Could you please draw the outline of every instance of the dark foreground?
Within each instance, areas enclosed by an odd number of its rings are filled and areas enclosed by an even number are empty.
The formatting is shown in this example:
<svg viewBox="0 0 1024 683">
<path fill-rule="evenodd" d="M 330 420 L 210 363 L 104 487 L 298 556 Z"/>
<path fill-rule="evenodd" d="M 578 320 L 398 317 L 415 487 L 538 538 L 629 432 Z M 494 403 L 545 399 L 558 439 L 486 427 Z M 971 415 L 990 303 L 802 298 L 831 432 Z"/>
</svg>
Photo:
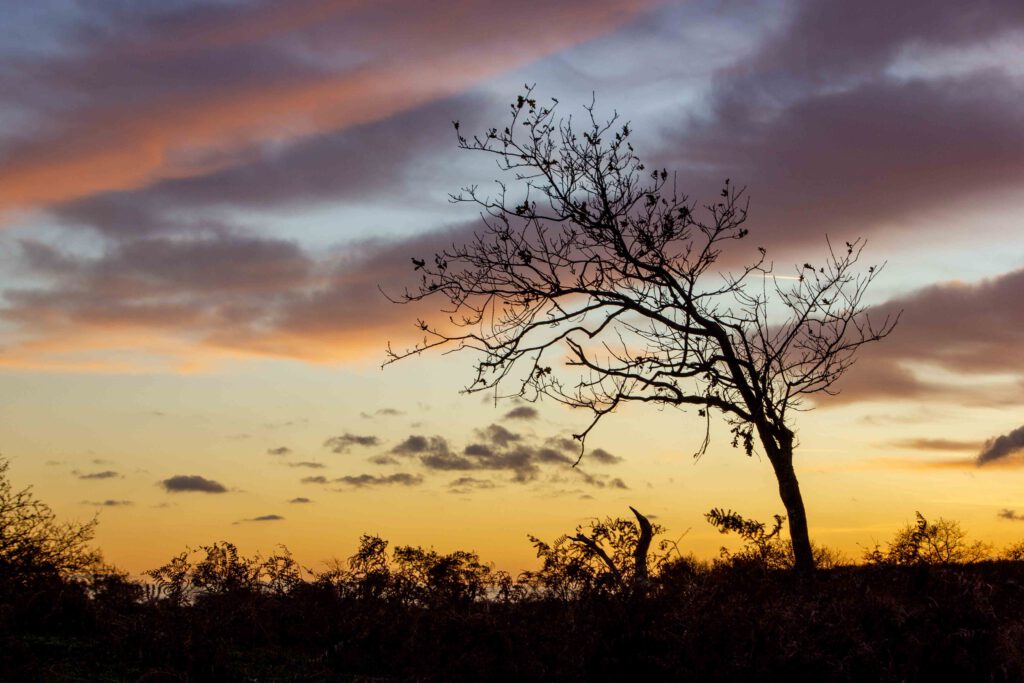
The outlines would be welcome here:
<svg viewBox="0 0 1024 683">
<path fill-rule="evenodd" d="M 250 561 L 234 556 L 226 543 L 198 562 L 168 563 L 158 591 L 113 575 L 73 581 L 52 577 L 6 585 L 0 607 L 0 679 L 7 681 L 186 681 L 735 680 L 904 681 L 923 680 L 1024 681 L 1024 563 L 1005 561 L 946 566 L 862 565 L 821 570 L 812 580 L 800 581 L 785 572 L 750 563 L 705 565 L 682 559 L 666 563 L 650 582 L 637 583 L 587 570 L 574 576 L 571 565 L 558 566 L 561 577 L 542 570 L 515 583 L 479 564 L 471 554 L 439 555 L 416 548 L 390 562 L 367 538 L 351 567 L 301 579 L 285 555 L 276 559 L 277 570 L 254 575 Z"/>
</svg>

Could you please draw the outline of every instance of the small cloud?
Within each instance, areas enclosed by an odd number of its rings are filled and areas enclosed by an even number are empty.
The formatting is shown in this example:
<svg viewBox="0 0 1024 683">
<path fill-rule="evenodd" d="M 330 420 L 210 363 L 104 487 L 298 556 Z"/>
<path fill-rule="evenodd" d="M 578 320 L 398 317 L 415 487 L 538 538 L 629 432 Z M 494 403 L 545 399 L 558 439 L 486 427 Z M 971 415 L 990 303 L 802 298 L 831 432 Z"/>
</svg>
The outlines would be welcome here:
<svg viewBox="0 0 1024 683">
<path fill-rule="evenodd" d="M 319 475 L 317 476 L 310 476 L 302 478 L 300 482 L 304 484 L 324 484 L 328 483 L 328 479 L 325 476 Z"/>
<path fill-rule="evenodd" d="M 360 417 L 364 419 L 372 419 L 375 417 L 392 417 L 401 416 L 405 414 L 404 412 L 393 408 L 382 408 L 375 411 L 372 415 L 364 411 L 360 413 Z"/>
<path fill-rule="evenodd" d="M 176 475 L 160 482 L 160 485 L 169 493 L 186 492 L 223 493 L 227 491 L 226 487 L 216 481 L 210 480 L 198 475 Z"/>
<path fill-rule="evenodd" d="M 427 437 L 419 435 L 410 435 L 406 440 L 392 448 L 391 453 L 402 455 L 412 455 L 424 453 L 445 454 L 449 452 L 447 441 L 441 437 L 437 436 Z"/>
<path fill-rule="evenodd" d="M 911 438 L 891 442 L 891 445 L 897 448 L 919 450 L 950 451 L 976 451 L 983 445 L 976 441 L 966 441 L 937 438 Z"/>
<path fill-rule="evenodd" d="M 368 474 L 364 474 L 356 476 L 345 476 L 334 480 L 334 481 L 359 488 L 371 486 L 393 485 L 412 486 L 421 484 L 423 480 L 422 476 L 405 473 L 397 473 L 389 475 L 377 476 Z"/>
<path fill-rule="evenodd" d="M 535 420 L 539 415 L 538 411 L 533 406 L 519 406 L 506 413 L 504 417 L 507 419 L 524 420 Z"/>
<path fill-rule="evenodd" d="M 1024 521 L 1024 514 L 1023 514 L 1011 509 L 1001 509 L 997 514 L 998 517 L 1012 521 Z"/>
<path fill-rule="evenodd" d="M 293 451 L 289 447 L 283 446 L 272 448 L 268 448 L 266 452 L 270 455 L 279 456 L 284 456 L 289 454 Z"/>
<path fill-rule="evenodd" d="M 120 473 L 110 470 L 106 470 L 98 472 L 88 473 L 72 472 L 81 480 L 97 480 L 117 478 L 121 477 Z"/>
<path fill-rule="evenodd" d="M 451 493 L 460 494 L 468 493 L 474 490 L 483 490 L 496 488 L 496 484 L 490 480 L 471 477 L 461 477 L 450 482 L 449 487 Z"/>
<path fill-rule="evenodd" d="M 390 455 L 383 454 L 369 457 L 368 461 L 373 464 L 380 465 L 394 465 L 399 464 L 399 461 Z"/>
<path fill-rule="evenodd" d="M 500 425 L 496 424 L 492 424 L 481 430 L 477 430 L 478 435 L 491 443 L 502 447 L 506 447 L 512 442 L 518 441 L 522 438 L 520 435 L 512 432 Z"/>
<path fill-rule="evenodd" d="M 313 502 L 312 500 L 306 497 L 297 497 L 286 501 L 291 504 L 309 504 Z"/>
<path fill-rule="evenodd" d="M 82 501 L 82 505 L 88 505 L 98 507 L 114 507 L 133 506 L 134 502 L 127 500 L 117 500 L 110 499 L 102 501 Z"/>
<path fill-rule="evenodd" d="M 54 460 L 47 460 L 44 464 L 47 466 L 59 466 L 65 463 L 62 462 L 64 461 Z"/>
<path fill-rule="evenodd" d="M 615 464 L 621 462 L 622 458 L 616 456 L 601 448 L 596 448 L 585 453 L 584 458 L 588 458 L 601 464 Z"/>
<path fill-rule="evenodd" d="M 296 462 L 286 463 L 290 467 L 296 467 L 316 469 L 321 469 L 326 466 L 322 463 L 311 461 L 300 461 Z"/>
<path fill-rule="evenodd" d="M 335 453 L 345 453 L 353 446 L 368 447 L 377 446 L 380 440 L 375 436 L 363 436 L 346 433 L 340 436 L 331 437 L 324 442 L 324 447 L 328 448 Z"/>
<path fill-rule="evenodd" d="M 283 516 L 275 514 L 270 514 L 244 519 L 239 522 L 263 522 L 282 521 L 285 519 Z"/>
<path fill-rule="evenodd" d="M 305 418 L 301 418 L 299 419 L 265 422 L 263 426 L 269 429 L 275 429 L 299 426 L 307 424 L 309 419 Z"/>
<path fill-rule="evenodd" d="M 1024 425 L 1004 435 L 988 440 L 977 457 L 977 465 L 983 465 L 1004 458 L 1020 451 L 1024 450 Z"/>
</svg>

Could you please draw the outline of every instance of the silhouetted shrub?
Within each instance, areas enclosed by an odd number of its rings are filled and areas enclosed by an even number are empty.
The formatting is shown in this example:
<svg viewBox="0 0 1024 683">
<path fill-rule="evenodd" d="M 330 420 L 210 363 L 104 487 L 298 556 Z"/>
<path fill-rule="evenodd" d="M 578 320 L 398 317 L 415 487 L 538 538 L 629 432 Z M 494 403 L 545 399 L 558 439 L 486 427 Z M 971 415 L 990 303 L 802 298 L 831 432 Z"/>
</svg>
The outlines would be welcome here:
<svg viewBox="0 0 1024 683">
<path fill-rule="evenodd" d="M 915 523 L 901 528 L 883 552 L 878 545 L 865 553 L 864 558 L 866 562 L 877 564 L 913 565 L 950 564 L 977 562 L 990 557 L 991 547 L 981 542 L 968 542 L 966 533 L 956 521 L 939 518 L 935 523 L 929 523 L 921 513 L 917 511 Z"/>
</svg>

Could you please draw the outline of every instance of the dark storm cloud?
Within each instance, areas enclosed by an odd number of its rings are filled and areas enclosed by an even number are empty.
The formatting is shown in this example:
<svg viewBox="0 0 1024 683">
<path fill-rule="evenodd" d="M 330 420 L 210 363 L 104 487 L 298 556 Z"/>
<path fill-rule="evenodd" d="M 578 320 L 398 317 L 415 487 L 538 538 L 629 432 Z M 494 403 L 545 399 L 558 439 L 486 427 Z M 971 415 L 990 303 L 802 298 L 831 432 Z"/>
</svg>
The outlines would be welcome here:
<svg viewBox="0 0 1024 683">
<path fill-rule="evenodd" d="M 199 492 L 217 494 L 227 492 L 227 488 L 218 482 L 210 480 L 198 475 L 176 475 L 160 482 L 160 484 L 166 491 L 171 493 L 186 492 Z"/>
<path fill-rule="evenodd" d="M 380 443 L 378 437 L 370 435 L 363 436 L 346 433 L 340 436 L 331 437 L 324 442 L 324 447 L 328 448 L 335 453 L 344 453 L 354 446 L 367 447 L 376 446 Z"/>
<path fill-rule="evenodd" d="M 1024 425 L 1006 434 L 988 440 L 977 457 L 978 466 L 1002 459 L 1024 450 Z"/>
</svg>

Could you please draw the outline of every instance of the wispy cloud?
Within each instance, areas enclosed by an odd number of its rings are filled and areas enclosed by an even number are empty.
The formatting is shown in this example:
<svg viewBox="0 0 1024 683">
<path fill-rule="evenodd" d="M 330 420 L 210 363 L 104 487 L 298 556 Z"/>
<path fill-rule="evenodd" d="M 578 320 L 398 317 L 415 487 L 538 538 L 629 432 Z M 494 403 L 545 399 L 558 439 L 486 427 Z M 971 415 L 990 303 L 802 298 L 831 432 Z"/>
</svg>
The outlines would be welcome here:
<svg viewBox="0 0 1024 683">
<path fill-rule="evenodd" d="M 285 520 L 285 517 L 277 514 L 268 514 L 240 520 L 235 523 L 258 522 L 272 522 Z"/>
<path fill-rule="evenodd" d="M 122 475 L 115 471 L 110 470 L 101 471 L 88 473 L 74 472 L 76 477 L 81 480 L 101 480 L 106 479 L 121 478 Z"/>
<path fill-rule="evenodd" d="M 345 432 L 343 435 L 329 438 L 325 441 L 324 446 L 335 453 L 344 453 L 349 451 L 353 446 L 366 447 L 377 446 L 380 442 L 378 437 L 370 435 L 357 435 Z"/>
<path fill-rule="evenodd" d="M 391 485 L 410 486 L 420 485 L 423 481 L 423 476 L 402 472 L 386 475 L 378 475 L 364 474 L 352 476 L 345 476 L 335 479 L 335 482 L 359 488 L 385 486 Z"/>
</svg>

